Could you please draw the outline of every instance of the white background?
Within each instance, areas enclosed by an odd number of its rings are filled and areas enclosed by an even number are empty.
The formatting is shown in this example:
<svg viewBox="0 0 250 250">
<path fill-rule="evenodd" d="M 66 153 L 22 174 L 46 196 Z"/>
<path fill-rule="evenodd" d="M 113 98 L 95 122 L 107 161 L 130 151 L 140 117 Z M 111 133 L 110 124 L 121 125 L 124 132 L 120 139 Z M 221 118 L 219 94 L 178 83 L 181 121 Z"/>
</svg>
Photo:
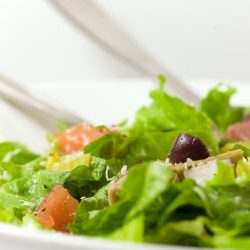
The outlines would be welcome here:
<svg viewBox="0 0 250 250">
<path fill-rule="evenodd" d="M 240 81 L 250 82 L 250 0 L 244 0 L 122 0 L 99 0 L 100 4 L 140 42 L 161 61 L 177 72 L 185 79 L 212 79 L 235 82 Z M 112 58 L 94 44 L 86 37 L 81 34 L 69 23 L 45 0 L 0 0 L 0 71 L 20 80 L 30 82 L 40 82 L 81 81 L 91 78 L 100 79 L 136 77 L 142 77 L 139 73 Z"/>
</svg>

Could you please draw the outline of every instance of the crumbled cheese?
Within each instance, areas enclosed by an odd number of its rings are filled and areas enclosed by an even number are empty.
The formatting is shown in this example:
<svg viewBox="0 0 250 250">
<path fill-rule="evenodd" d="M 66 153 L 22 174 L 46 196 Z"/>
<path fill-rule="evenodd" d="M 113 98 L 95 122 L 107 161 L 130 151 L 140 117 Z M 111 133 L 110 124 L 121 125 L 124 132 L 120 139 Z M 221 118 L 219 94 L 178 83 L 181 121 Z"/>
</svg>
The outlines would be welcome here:
<svg viewBox="0 0 250 250">
<path fill-rule="evenodd" d="M 120 172 L 121 176 L 125 175 L 127 172 L 127 165 L 123 165 L 123 167 L 122 167 Z"/>
<path fill-rule="evenodd" d="M 166 158 L 165 162 L 166 164 L 170 164 L 169 158 Z"/>
<path fill-rule="evenodd" d="M 186 161 L 183 165 L 184 165 L 184 168 L 185 170 L 188 169 L 188 165 Z"/>
<path fill-rule="evenodd" d="M 216 174 L 217 170 L 217 165 L 215 160 L 213 160 L 199 166 L 194 167 L 189 169 L 185 169 L 184 172 L 184 177 L 193 179 L 200 185 L 204 185 L 206 181 L 211 179 Z"/>
<path fill-rule="evenodd" d="M 187 167 L 188 168 L 194 168 L 195 166 L 195 164 L 193 160 L 189 158 L 188 157 L 186 161 Z"/>
</svg>

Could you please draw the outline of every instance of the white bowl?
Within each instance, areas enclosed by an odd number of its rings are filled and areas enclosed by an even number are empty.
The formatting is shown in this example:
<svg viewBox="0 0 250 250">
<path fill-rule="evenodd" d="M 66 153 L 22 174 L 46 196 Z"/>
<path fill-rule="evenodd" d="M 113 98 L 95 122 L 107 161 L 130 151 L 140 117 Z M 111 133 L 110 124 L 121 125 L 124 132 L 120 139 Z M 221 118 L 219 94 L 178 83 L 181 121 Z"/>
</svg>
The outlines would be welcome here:
<svg viewBox="0 0 250 250">
<path fill-rule="evenodd" d="M 53 98 L 74 111 L 96 124 L 111 124 L 119 122 L 126 118 L 131 118 L 139 107 L 150 102 L 148 95 L 150 89 L 157 86 L 156 83 L 146 80 L 131 80 L 93 81 L 86 83 L 72 83 L 36 84 L 36 89 Z M 104 250 L 147 249 L 185 249 L 181 247 L 165 246 L 145 244 L 136 245 L 136 244 L 116 242 L 100 239 L 81 236 L 74 236 L 57 233 L 49 233 L 31 230 L 26 228 L 21 228 L 10 225 L 0 224 L 0 242 L 1 249 L 8 250 L 12 249 L 31 250 L 45 250 L 43 249 L 53 250 L 57 249 L 64 250 L 68 249 L 76 250 L 80 249 L 91 250 Z M 47 131 L 39 124 L 16 109 L 5 103 L 0 100 L 1 113 L 0 134 L 8 139 L 21 142 L 27 145 L 34 150 L 40 152 L 46 149 L 47 145 L 45 137 Z M 250 103 L 248 96 L 250 86 L 244 84 L 237 84 L 239 91 L 239 96 L 235 98 L 235 103 L 244 104 Z M 198 84 L 196 80 L 196 84 L 191 85 L 197 93 L 203 96 L 207 90 L 213 86 L 217 82 L 208 81 Z M 31 85 L 26 86 L 31 88 Z"/>
</svg>

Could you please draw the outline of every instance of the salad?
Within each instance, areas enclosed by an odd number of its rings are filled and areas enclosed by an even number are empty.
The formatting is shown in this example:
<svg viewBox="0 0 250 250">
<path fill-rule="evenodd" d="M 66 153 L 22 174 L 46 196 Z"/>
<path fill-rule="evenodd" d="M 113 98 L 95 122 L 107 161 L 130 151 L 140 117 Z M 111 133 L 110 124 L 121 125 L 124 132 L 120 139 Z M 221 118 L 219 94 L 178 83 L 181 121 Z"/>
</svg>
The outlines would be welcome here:
<svg viewBox="0 0 250 250">
<path fill-rule="evenodd" d="M 4 141 L 0 142 L 0 221 L 26 227 L 32 227 L 50 232 L 57 231 L 66 233 L 133 242 L 146 242 L 160 244 L 222 248 L 250 248 L 250 112 L 248 108 L 231 106 L 230 101 L 236 90 L 228 85 L 220 84 L 213 88 L 201 102 L 198 109 L 164 91 L 165 78 L 159 76 L 159 87 L 149 93 L 152 100 L 151 104 L 138 110 L 132 124 L 125 121 L 113 126 L 94 126 L 90 124 L 79 124 L 72 127 L 61 126 L 61 131 L 48 134 L 49 150 L 43 155 L 38 155 L 19 143 Z"/>
</svg>

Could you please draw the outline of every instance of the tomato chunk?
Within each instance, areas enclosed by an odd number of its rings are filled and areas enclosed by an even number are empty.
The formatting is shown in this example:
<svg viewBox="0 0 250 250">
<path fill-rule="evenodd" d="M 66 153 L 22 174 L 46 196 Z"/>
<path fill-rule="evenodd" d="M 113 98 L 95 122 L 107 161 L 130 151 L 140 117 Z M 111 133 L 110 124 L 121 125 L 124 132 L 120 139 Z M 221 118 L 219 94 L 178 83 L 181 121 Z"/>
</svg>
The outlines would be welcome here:
<svg viewBox="0 0 250 250">
<path fill-rule="evenodd" d="M 91 125 L 80 124 L 70 128 L 63 132 L 58 132 L 54 134 L 55 138 L 57 142 L 59 153 L 64 154 L 70 154 L 80 152 L 86 145 L 104 135 L 107 133 L 107 130 L 96 128 L 95 128 Z"/>
<path fill-rule="evenodd" d="M 76 212 L 79 205 L 79 202 L 71 196 L 67 190 L 61 185 L 56 185 L 43 201 L 38 208 L 35 214 L 42 225 L 47 228 L 52 228 L 58 231 L 67 231 L 67 225 L 73 221 L 75 217 Z"/>
<path fill-rule="evenodd" d="M 227 138 L 232 139 L 238 141 L 246 141 L 250 140 L 250 121 L 243 121 L 243 122 L 231 125 L 225 132 L 224 136 Z"/>
</svg>

